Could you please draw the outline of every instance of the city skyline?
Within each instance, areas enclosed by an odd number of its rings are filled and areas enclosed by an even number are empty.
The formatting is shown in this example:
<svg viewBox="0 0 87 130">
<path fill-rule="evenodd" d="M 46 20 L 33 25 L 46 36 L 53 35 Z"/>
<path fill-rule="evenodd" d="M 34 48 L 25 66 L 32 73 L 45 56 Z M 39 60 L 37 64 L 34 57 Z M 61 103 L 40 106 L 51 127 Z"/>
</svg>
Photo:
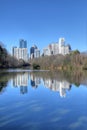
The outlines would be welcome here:
<svg viewBox="0 0 87 130">
<path fill-rule="evenodd" d="M 83 51 L 87 50 L 87 18 L 86 14 L 87 10 L 86 6 L 87 2 L 86 0 L 60 0 L 43 0 L 45 1 L 39 0 L 0 0 L 0 41 L 2 41 L 5 45 L 6 49 L 11 53 L 11 50 L 13 46 L 17 46 L 18 44 L 18 40 L 21 38 L 26 39 L 28 44 L 28 50 L 34 44 L 36 44 L 39 48 L 41 50 L 46 47 L 46 46 L 52 42 L 57 41 L 59 37 L 65 37 L 67 42 L 68 40 L 70 45 L 71 43 L 72 49 L 72 50 L 79 49 L 77 50 Z"/>
<path fill-rule="evenodd" d="M 43 48 L 43 52 L 41 54 L 41 50 L 38 49 L 37 45 L 34 45 L 30 47 L 30 51 L 28 50 L 27 45 L 27 41 L 23 39 L 20 39 L 19 42 L 19 47 L 16 46 L 12 47 L 12 56 L 18 59 L 19 60 L 23 59 L 24 61 L 28 61 L 28 59 L 39 58 L 41 56 L 45 56 L 49 55 L 48 56 L 60 54 L 64 55 L 69 54 L 70 54 L 71 51 L 75 51 L 71 49 L 71 45 L 70 44 L 66 44 L 65 39 L 66 38 L 59 38 L 58 42 L 54 42 L 48 45 L 47 47 Z"/>
</svg>

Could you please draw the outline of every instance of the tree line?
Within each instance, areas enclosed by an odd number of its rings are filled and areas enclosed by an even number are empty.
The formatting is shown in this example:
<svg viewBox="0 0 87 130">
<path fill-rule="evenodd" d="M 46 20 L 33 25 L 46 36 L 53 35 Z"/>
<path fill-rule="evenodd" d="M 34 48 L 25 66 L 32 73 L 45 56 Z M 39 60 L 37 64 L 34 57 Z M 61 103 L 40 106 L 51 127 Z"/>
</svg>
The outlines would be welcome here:
<svg viewBox="0 0 87 130">
<path fill-rule="evenodd" d="M 74 51 L 73 50 L 70 54 L 64 55 L 59 55 L 61 54 L 49 56 L 45 56 L 38 58 L 37 58 L 30 60 L 31 65 L 32 63 L 33 68 L 37 67 L 35 68 L 37 68 L 49 70 L 79 70 L 77 69 L 82 70 L 86 70 L 87 68 L 87 55 L 81 53 L 77 50 Z"/>
<path fill-rule="evenodd" d="M 20 59 L 22 60 L 18 60 L 14 57 L 9 54 L 2 44 L 1 42 L 0 45 L 0 68 L 17 68 L 22 67 L 29 66 L 29 63 L 26 63 L 24 60 Z"/>
<path fill-rule="evenodd" d="M 11 56 L 3 46 L 4 45 L 0 44 L 0 68 L 17 68 L 26 67 L 26 66 L 30 67 L 31 64 L 31 68 L 36 69 L 54 70 L 87 70 L 87 55 L 81 53 L 77 50 L 73 51 L 69 54 L 65 55 L 60 55 L 62 54 L 47 56 L 42 56 L 38 58 L 30 59 L 27 63 L 23 60 L 22 59 L 18 60 L 15 57 Z"/>
</svg>

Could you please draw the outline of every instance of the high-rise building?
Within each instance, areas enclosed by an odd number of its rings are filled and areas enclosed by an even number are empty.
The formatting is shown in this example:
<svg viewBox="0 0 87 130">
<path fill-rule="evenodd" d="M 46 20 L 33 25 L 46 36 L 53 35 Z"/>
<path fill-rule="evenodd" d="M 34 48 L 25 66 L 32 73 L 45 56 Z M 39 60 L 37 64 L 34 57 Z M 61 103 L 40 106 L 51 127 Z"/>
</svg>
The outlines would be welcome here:
<svg viewBox="0 0 87 130">
<path fill-rule="evenodd" d="M 51 43 L 47 48 L 43 49 L 43 51 L 44 57 L 46 55 L 50 56 L 48 55 L 53 55 L 60 54 L 65 55 L 70 53 L 71 49 L 70 45 L 65 45 L 65 39 L 63 38 L 59 38 L 59 41 L 57 42 Z"/>
<path fill-rule="evenodd" d="M 40 50 L 36 49 L 35 48 L 34 56 L 35 58 L 39 58 L 40 56 Z"/>
<path fill-rule="evenodd" d="M 22 39 L 19 41 L 19 48 L 27 48 L 27 41 L 26 41 Z"/>
<path fill-rule="evenodd" d="M 26 48 L 21 48 L 13 47 L 13 52 L 12 52 L 14 57 L 19 60 L 21 59 L 25 61 L 28 61 L 28 49 Z"/>
<path fill-rule="evenodd" d="M 17 47 L 13 47 L 12 52 L 13 57 L 16 57 L 14 58 L 19 59 L 19 49 Z"/>
<path fill-rule="evenodd" d="M 48 47 L 46 48 L 44 48 L 43 51 L 44 56 L 48 55 L 49 57 L 51 54 L 51 52 Z"/>
<path fill-rule="evenodd" d="M 65 45 L 65 38 L 59 38 L 59 45 Z"/>
<path fill-rule="evenodd" d="M 34 53 L 35 51 L 36 48 L 37 50 L 37 46 L 35 45 L 31 47 L 30 50 L 30 54 Z"/>
<path fill-rule="evenodd" d="M 25 61 L 29 60 L 28 59 L 28 52 L 27 48 L 19 48 L 19 59 L 21 59 Z"/>
<path fill-rule="evenodd" d="M 31 47 L 30 50 L 30 57 L 31 59 L 40 57 L 40 49 L 39 51 L 36 45 L 35 45 Z"/>
<path fill-rule="evenodd" d="M 27 42 L 22 39 L 21 39 L 19 43 L 20 44 L 18 49 L 18 47 L 13 47 L 12 52 L 13 56 L 19 60 L 21 59 L 25 61 L 28 61 L 28 55 Z"/>
</svg>

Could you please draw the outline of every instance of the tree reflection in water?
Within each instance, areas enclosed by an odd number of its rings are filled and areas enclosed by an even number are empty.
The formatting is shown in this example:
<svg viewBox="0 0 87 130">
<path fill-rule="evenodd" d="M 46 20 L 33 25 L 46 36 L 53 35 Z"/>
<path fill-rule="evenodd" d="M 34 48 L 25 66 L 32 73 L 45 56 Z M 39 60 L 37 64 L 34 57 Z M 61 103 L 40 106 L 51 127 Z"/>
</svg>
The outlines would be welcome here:
<svg viewBox="0 0 87 130">
<path fill-rule="evenodd" d="M 87 72 L 64 72 L 58 71 L 58 72 L 42 71 L 44 72 L 36 71 L 29 71 L 31 72 L 27 71 L 23 72 L 22 71 L 18 72 L 14 71 L 16 72 L 5 72 L 0 73 L 0 93 L 4 92 L 5 91 L 9 80 L 12 79 L 13 85 L 13 87 L 19 87 L 20 89 L 20 93 L 23 94 L 28 93 L 28 88 L 29 84 L 28 83 L 30 82 L 31 87 L 35 88 L 39 88 L 38 87 L 42 82 L 40 81 L 43 81 L 43 86 L 50 89 L 50 90 L 59 92 L 59 93 L 61 97 L 65 97 L 66 95 L 66 91 L 69 90 L 67 91 L 71 90 L 72 84 L 75 84 L 76 87 L 78 87 L 81 85 L 79 84 L 87 85 Z"/>
</svg>

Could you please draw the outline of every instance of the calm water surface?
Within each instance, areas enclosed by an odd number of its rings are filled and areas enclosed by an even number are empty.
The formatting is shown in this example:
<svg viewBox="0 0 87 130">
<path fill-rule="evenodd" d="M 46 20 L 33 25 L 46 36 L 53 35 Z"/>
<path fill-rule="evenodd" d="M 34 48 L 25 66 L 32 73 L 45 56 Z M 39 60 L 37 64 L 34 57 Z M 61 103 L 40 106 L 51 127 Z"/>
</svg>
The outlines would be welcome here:
<svg viewBox="0 0 87 130">
<path fill-rule="evenodd" d="M 47 72 L 40 72 L 22 71 L 24 72 L 16 71 L 18 72 L 8 71 L 10 72 L 6 72 L 0 73 L 0 130 L 6 130 L 10 129 L 23 130 L 21 129 L 30 130 L 83 130 L 87 130 L 87 82 L 86 77 L 85 79 L 82 83 L 76 82 L 77 81 L 71 83 L 71 82 L 70 78 L 69 80 L 65 77 L 60 75 L 60 73 L 55 74 L 51 74 Z M 78 81 L 78 76 L 77 79 Z"/>
</svg>

